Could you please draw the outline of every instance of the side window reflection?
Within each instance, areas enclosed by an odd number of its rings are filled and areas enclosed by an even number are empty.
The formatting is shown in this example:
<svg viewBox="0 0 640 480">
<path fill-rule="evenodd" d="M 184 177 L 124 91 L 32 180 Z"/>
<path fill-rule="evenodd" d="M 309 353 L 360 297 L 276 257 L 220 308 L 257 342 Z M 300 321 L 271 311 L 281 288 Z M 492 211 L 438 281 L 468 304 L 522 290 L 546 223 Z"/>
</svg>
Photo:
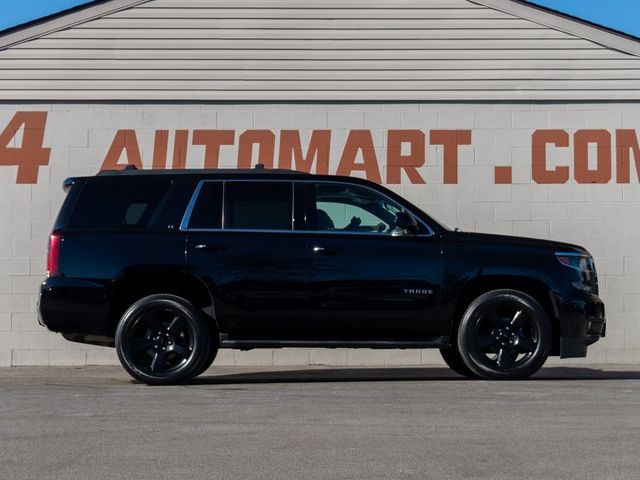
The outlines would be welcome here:
<svg viewBox="0 0 640 480">
<path fill-rule="evenodd" d="M 311 210 L 308 221 L 310 230 L 383 234 L 389 235 L 394 231 L 397 212 L 404 211 L 401 207 L 383 196 L 369 189 L 353 185 L 334 183 L 318 183 L 313 185 L 312 192 Z"/>
</svg>

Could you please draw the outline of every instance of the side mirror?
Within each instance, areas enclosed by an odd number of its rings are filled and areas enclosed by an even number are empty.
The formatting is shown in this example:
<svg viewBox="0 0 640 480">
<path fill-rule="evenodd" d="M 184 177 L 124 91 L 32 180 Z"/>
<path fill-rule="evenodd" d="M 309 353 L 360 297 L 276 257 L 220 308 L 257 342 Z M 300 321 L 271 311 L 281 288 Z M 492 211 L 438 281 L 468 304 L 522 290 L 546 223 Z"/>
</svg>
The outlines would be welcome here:
<svg viewBox="0 0 640 480">
<path fill-rule="evenodd" d="M 398 212 L 396 215 L 394 234 L 396 236 L 409 234 L 416 235 L 419 231 L 419 227 L 417 219 L 411 214 L 407 212 Z"/>
</svg>

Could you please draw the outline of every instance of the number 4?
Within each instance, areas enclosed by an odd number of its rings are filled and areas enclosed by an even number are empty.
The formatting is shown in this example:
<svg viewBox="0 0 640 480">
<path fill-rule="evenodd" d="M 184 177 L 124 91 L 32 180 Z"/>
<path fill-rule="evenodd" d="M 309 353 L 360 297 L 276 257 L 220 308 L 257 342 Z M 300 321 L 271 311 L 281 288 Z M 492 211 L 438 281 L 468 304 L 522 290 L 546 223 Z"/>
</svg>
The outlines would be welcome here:
<svg viewBox="0 0 640 480">
<path fill-rule="evenodd" d="M 47 116 L 47 112 L 25 112 L 19 111 L 14 116 L 5 129 L 0 134 L 0 165 L 18 165 L 17 178 L 17 184 L 33 184 L 37 183 L 39 167 L 48 165 L 51 149 L 43 147 L 44 138 Z M 24 127 L 21 145 L 20 147 L 11 147 L 10 144 L 22 127 Z"/>
</svg>

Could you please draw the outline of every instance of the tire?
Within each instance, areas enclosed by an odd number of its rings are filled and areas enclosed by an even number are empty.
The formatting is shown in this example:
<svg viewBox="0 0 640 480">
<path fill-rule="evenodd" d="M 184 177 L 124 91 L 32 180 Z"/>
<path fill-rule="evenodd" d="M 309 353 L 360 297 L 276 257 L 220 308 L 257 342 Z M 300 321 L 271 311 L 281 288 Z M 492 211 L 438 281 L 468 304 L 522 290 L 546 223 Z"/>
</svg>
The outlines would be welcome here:
<svg viewBox="0 0 640 480">
<path fill-rule="evenodd" d="M 210 368 L 214 361 L 217 355 L 218 349 L 218 339 L 212 335 L 210 342 L 209 354 L 204 360 L 198 371 L 194 376 L 194 378 L 206 372 Z"/>
<path fill-rule="evenodd" d="M 470 371 L 484 379 L 507 380 L 525 379 L 540 369 L 549 355 L 552 343 L 552 326 L 548 315 L 538 301 L 521 291 L 507 289 L 490 291 L 480 296 L 469 305 L 461 321 L 458 332 L 457 343 L 461 358 Z"/>
<path fill-rule="evenodd" d="M 208 324 L 202 314 L 189 302 L 181 297 L 165 294 L 158 294 L 142 298 L 129 307 L 122 317 L 116 330 L 115 341 L 116 350 L 121 364 L 133 378 L 150 385 L 169 385 L 182 383 L 196 376 L 204 364 L 211 357 L 211 342 Z"/>
<path fill-rule="evenodd" d="M 470 378 L 479 378 L 474 372 L 470 370 L 464 362 L 457 348 L 457 345 L 453 345 L 446 348 L 441 348 L 440 351 L 442 357 L 446 364 L 455 372 L 465 377 Z"/>
</svg>

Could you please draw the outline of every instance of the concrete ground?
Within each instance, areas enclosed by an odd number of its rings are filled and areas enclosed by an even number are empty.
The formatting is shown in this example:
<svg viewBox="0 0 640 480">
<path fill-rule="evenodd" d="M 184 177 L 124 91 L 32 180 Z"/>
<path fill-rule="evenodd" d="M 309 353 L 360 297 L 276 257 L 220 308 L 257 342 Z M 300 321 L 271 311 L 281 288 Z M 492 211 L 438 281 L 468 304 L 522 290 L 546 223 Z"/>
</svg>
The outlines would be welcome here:
<svg viewBox="0 0 640 480">
<path fill-rule="evenodd" d="M 258 369 L 215 367 L 189 386 L 151 387 L 133 383 L 119 367 L 47 368 L 0 369 L 0 479 L 206 479 L 334 479 L 338 478 L 359 479 L 638 479 L 640 472 L 640 367 L 546 367 L 531 380 L 515 382 L 468 381 L 443 368 L 344 368 Z"/>
</svg>

